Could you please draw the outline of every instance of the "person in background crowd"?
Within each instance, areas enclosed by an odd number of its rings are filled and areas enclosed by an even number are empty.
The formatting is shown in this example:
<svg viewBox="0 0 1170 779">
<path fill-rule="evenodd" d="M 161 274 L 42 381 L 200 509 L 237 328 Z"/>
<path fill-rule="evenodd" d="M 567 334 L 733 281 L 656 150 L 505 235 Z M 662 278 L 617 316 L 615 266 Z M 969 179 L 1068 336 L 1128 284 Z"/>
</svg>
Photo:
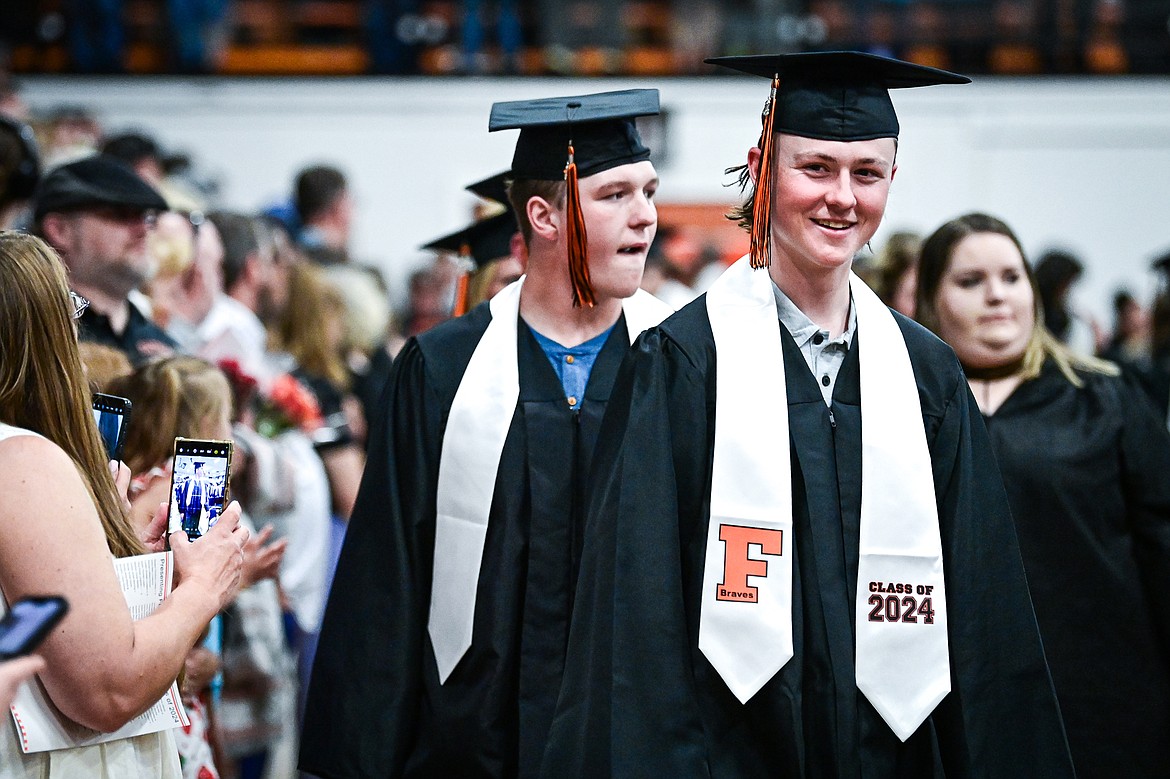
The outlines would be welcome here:
<svg viewBox="0 0 1170 779">
<path fill-rule="evenodd" d="M 0 587 L 6 602 L 44 592 L 60 593 L 70 602 L 70 612 L 38 650 L 48 663 L 39 680 L 56 710 L 71 721 L 102 732 L 113 732 L 155 703 L 178 675 L 189 651 L 207 624 L 237 592 L 248 531 L 239 525 L 239 504 L 232 503 L 213 530 L 191 544 L 181 532 L 171 536 L 178 585 L 152 615 L 133 621 L 111 564 L 111 558 L 161 550 L 166 518 L 165 506 L 158 506 L 143 541 L 128 523 L 90 407 L 90 394 L 77 351 L 75 321 L 78 310 L 66 282 L 65 267 L 47 244 L 31 235 L 0 232 L 0 443 Z M 0 762 L 7 777 L 45 777 L 53 770 L 63 776 L 96 773 L 133 779 L 180 777 L 177 754 L 171 730 L 64 750 L 24 754 L 18 744 L 16 728 L 10 721 L 0 736 Z"/>
<path fill-rule="evenodd" d="M 58 251 L 69 269 L 71 287 L 91 303 L 80 321 L 80 338 L 119 348 L 136 364 L 152 356 L 170 354 L 177 343 L 128 300 L 131 293 L 149 279 L 153 270 L 146 240 L 159 212 L 168 208 L 162 197 L 123 163 L 97 154 L 56 168 L 44 177 L 36 192 L 34 203 L 35 231 Z"/>
<path fill-rule="evenodd" d="M 41 176 L 40 158 L 33 131 L 26 123 L 0 114 L 0 229 L 8 229 L 25 224 L 29 217 L 28 208 Z"/>
<path fill-rule="evenodd" d="M 955 349 L 983 415 L 1005 483 L 1033 601 L 1077 773 L 1082 778 L 1165 776 L 1170 758 L 1170 596 L 1170 435 L 1143 397 L 1119 376 L 1114 365 L 1075 353 L 1049 333 L 1040 318 L 1038 284 L 1011 229 L 999 219 L 975 212 L 947 222 L 925 240 L 921 255 L 918 292 L 918 318 Z"/>
<path fill-rule="evenodd" d="M 301 227 L 298 242 L 301 248 L 310 259 L 319 264 L 328 265 L 349 262 L 349 243 L 353 217 L 353 203 L 344 174 L 333 166 L 317 165 L 305 169 L 298 173 L 295 183 L 295 204 Z"/>
<path fill-rule="evenodd" d="M 112 381 L 133 371 L 133 367 L 124 353 L 114 348 L 91 342 L 79 342 L 78 346 L 79 354 L 86 376 L 91 388 L 94 392 L 107 392 L 107 388 Z"/>
<path fill-rule="evenodd" d="M 316 398 L 324 423 L 314 435 L 314 443 L 328 474 L 335 517 L 347 522 L 352 511 L 364 465 L 364 450 L 354 433 L 355 428 L 364 437 L 365 425 L 360 404 L 350 392 L 351 378 L 345 359 L 346 330 L 345 301 L 340 292 L 316 265 L 300 264 L 291 268 L 289 294 L 296 306 L 288 306 L 275 323 L 274 347 L 291 355 L 297 361 L 293 375 L 308 386 Z"/>
<path fill-rule="evenodd" d="M 1074 309 L 1071 300 L 1072 290 L 1083 275 L 1084 267 L 1080 260 L 1069 252 L 1061 250 L 1049 250 L 1038 257 L 1034 273 L 1046 330 L 1079 354 L 1092 355 L 1097 351 L 1095 326 Z"/>
<path fill-rule="evenodd" d="M 288 540 L 268 542 L 274 530 L 270 525 L 257 533 L 245 510 L 239 521 L 253 533 L 244 547 L 245 556 L 239 593 L 223 614 L 222 647 L 197 646 L 188 657 L 183 693 L 193 717 L 200 721 L 179 742 L 185 776 L 196 776 L 208 753 L 200 744 L 220 747 L 222 758 L 251 765 L 266 760 L 268 751 L 287 738 L 295 720 L 295 663 L 284 641 L 279 596 L 275 582 Z M 232 393 L 222 371 L 202 360 L 185 355 L 151 362 L 110 383 L 108 392 L 128 398 L 134 406 L 125 444 L 125 461 L 135 475 L 130 486 L 131 522 L 139 529 L 149 522 L 154 507 L 168 498 L 171 476 L 172 443 L 175 437 L 223 440 L 232 439 Z M 209 693 L 209 685 L 222 664 L 224 683 L 218 702 Z M 238 766 L 216 763 L 221 774 L 236 777 Z M 232 493 L 238 463 L 233 457 Z"/>
<path fill-rule="evenodd" d="M 915 233 L 902 231 L 891 234 L 882 249 L 875 258 L 870 277 L 873 290 L 884 303 L 905 316 L 913 318 L 917 285 L 917 266 L 922 237 Z"/>
<path fill-rule="evenodd" d="M 1135 376 L 1140 380 L 1149 373 L 1152 366 L 1150 316 L 1144 306 L 1128 290 L 1120 290 L 1113 295 L 1114 324 L 1112 333 L 1107 344 L 1100 354 L 1103 359 L 1115 363 L 1123 370 Z"/>
<path fill-rule="evenodd" d="M 851 273 L 854 258 L 880 226 L 894 177 L 899 125 L 888 89 L 969 82 L 957 74 L 857 52 L 822 52 L 708 60 L 773 82 L 758 143 L 749 150 L 742 178 L 748 197 L 735 214 L 752 236 L 750 253 L 727 269 L 705 295 L 638 339 L 619 373 L 595 458 L 565 675 L 542 769 L 545 777 L 809 777 L 1074 776 L 1000 477 L 959 364 L 950 349 L 926 330 L 892 311 Z"/>
<path fill-rule="evenodd" d="M 633 337 L 670 310 L 638 288 L 645 256 L 655 232 L 657 175 L 633 122 L 634 117 L 659 113 L 655 89 L 494 105 L 490 129 L 519 129 L 509 196 L 528 245 L 528 275 L 473 310 L 407 342 L 394 365 L 369 450 L 369 461 L 334 580 L 306 705 L 300 767 L 323 776 L 536 776 L 559 686 L 582 531 L 583 485 L 614 374 Z M 571 137 L 579 173 L 565 180 L 565 159 Z M 579 104 L 578 124 L 561 124 L 572 104 Z"/>
</svg>

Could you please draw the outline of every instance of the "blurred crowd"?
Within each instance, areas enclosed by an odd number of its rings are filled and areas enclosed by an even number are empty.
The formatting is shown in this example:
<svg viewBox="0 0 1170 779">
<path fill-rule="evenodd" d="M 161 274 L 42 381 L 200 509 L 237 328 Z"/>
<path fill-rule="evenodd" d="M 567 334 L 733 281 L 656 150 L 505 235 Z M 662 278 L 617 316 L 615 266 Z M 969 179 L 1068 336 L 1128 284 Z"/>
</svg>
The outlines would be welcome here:
<svg viewBox="0 0 1170 779">
<path fill-rule="evenodd" d="M 341 73 L 432 74 L 471 73 L 667 75 L 702 72 L 703 53 L 715 49 L 729 53 L 849 48 L 897 55 L 916 62 L 978 73 L 1164 73 L 1169 69 L 1165 7 L 1156 0 L 1078 0 L 1074 2 L 1033 3 L 1022 0 L 960 0 L 956 2 L 845 2 L 838 0 L 728 2 L 724 0 L 578 0 L 565 6 L 545 0 L 436 0 L 427 3 L 379 0 L 101 0 L 42 0 L 20 4 L 0 22 L 0 40 L 10 43 L 13 67 L 22 72 L 145 73 Z"/>
<path fill-rule="evenodd" d="M 0 105 L 0 229 L 5 240 L 5 266 L 14 255 L 57 267 L 72 296 L 87 405 L 90 392 L 113 394 L 131 401 L 123 460 L 113 473 L 138 539 L 159 538 L 157 513 L 170 494 L 175 437 L 234 441 L 229 496 L 239 504 L 229 517 L 246 531 L 236 585 L 224 589 L 225 607 L 184 659 L 182 692 L 193 726 L 176 733 L 185 777 L 294 776 L 298 699 L 310 667 L 331 573 L 363 469 L 366 437 L 392 356 L 405 339 L 451 316 L 460 262 L 446 251 L 410 279 L 410 307 L 392 318 L 388 292 L 378 270 L 354 262 L 347 252 L 352 205 L 344 173 L 325 164 L 306 167 L 291 180 L 288 199 L 259 214 L 231 210 L 191 176 L 192 162 L 166 156 L 154 138 L 104 128 L 87 112 L 69 108 L 41 121 L 29 117 L 16 93 L 7 90 Z M 40 431 L 40 421 L 15 410 L 7 423 Z M 37 325 L 10 307 L 21 332 Z M 133 538 L 111 550 L 142 551 Z M 7 370 L 16 370 L 8 349 L 0 357 Z M 9 292 L 23 298 L 33 294 L 14 283 Z M 94 721 L 65 710 L 78 723 Z"/>
</svg>

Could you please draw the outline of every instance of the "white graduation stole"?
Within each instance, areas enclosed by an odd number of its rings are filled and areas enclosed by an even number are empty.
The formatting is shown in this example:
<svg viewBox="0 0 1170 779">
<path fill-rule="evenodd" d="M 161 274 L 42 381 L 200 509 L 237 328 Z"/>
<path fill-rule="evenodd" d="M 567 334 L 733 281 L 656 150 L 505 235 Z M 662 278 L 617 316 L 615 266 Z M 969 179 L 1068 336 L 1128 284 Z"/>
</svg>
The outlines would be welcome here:
<svg viewBox="0 0 1170 779">
<path fill-rule="evenodd" d="M 437 489 L 434 561 L 428 628 L 437 664 L 440 683 L 444 683 L 471 643 L 478 580 L 499 463 L 520 392 L 517 347 L 519 307 L 523 277 L 497 294 L 489 303 L 492 317 L 471 357 L 452 402 L 442 443 Z M 661 322 L 673 309 L 640 289 L 622 304 L 631 344 L 642 331 Z"/>
<path fill-rule="evenodd" d="M 733 264 L 707 292 L 707 308 L 716 346 L 716 404 L 711 506 L 702 594 L 699 647 L 741 703 L 748 701 L 792 656 L 792 497 L 787 402 L 780 328 L 769 273 L 752 271 L 746 257 Z M 932 471 L 917 387 L 902 332 L 888 309 L 860 279 L 851 274 L 850 285 L 858 322 L 862 423 L 862 482 L 858 582 L 856 600 L 856 683 L 901 741 L 907 739 L 951 689 L 942 554 Z"/>
</svg>

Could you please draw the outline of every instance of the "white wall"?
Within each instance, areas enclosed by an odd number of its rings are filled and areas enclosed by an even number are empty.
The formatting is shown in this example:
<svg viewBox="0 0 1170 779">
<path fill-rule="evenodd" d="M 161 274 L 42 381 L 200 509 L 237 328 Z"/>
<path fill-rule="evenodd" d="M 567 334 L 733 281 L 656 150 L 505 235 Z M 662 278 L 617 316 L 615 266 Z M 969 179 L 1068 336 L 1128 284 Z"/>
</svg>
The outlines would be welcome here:
<svg viewBox="0 0 1170 779">
<path fill-rule="evenodd" d="M 37 111 L 66 103 L 90 106 L 110 130 L 141 128 L 152 132 L 168 149 L 187 150 L 201 169 L 221 179 L 226 206 L 253 210 L 284 196 L 297 169 L 318 160 L 338 165 L 348 173 L 358 200 L 355 254 L 383 266 L 396 287 L 423 257 L 415 247 L 464 222 L 474 201 L 461 187 L 509 165 L 515 132 L 486 133 L 487 118 L 492 101 L 645 86 L 659 86 L 664 108 L 670 111 L 668 161 L 660 167 L 662 202 L 733 202 L 735 190 L 724 186 L 723 168 L 740 162 L 757 135 L 766 86 L 764 80 L 718 78 L 637 80 L 345 79 L 115 79 L 38 77 L 23 79 L 25 100 Z M 993 212 L 1012 224 L 1031 253 L 1056 244 L 1075 250 L 1089 267 L 1079 298 L 1096 314 L 1106 317 L 1111 290 L 1124 283 L 1143 295 L 1153 290 L 1148 260 L 1170 246 L 1170 78 L 1022 80 L 984 78 L 969 86 L 900 90 L 894 96 L 902 125 L 899 165 L 886 220 L 873 245 L 880 246 L 886 231 L 906 228 L 927 232 L 954 215 L 975 209 Z"/>
</svg>

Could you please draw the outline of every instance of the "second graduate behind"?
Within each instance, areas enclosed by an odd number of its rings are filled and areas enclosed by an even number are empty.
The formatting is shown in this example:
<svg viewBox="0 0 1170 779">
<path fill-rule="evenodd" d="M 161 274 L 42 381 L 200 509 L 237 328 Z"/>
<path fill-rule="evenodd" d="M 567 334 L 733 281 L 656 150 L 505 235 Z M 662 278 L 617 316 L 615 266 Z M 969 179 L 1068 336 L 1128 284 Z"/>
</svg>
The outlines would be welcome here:
<svg viewBox="0 0 1170 779">
<path fill-rule="evenodd" d="M 670 312 L 666 306 L 639 289 L 645 256 L 655 232 L 657 174 L 635 128 L 634 117 L 659 112 L 656 90 L 633 91 L 494 105 L 491 129 L 519 128 L 509 195 L 528 249 L 527 275 L 471 311 L 408 342 L 395 362 L 383 400 L 384 413 L 371 438 L 369 460 L 330 595 L 307 701 L 300 768 L 323 777 L 531 777 L 538 771 L 560 684 L 583 531 L 583 487 L 617 368 L 634 337 Z"/>
<path fill-rule="evenodd" d="M 882 218 L 894 173 L 898 124 L 887 89 L 968 81 L 961 76 L 871 55 L 835 52 L 721 59 L 722 64 L 774 80 L 759 144 L 747 153 L 752 194 L 741 215 L 752 234 L 752 253 L 731 266 L 706 294 L 639 339 L 620 371 L 598 447 L 565 678 L 542 771 L 546 777 L 969 777 L 1065 777 L 1073 774 L 1002 485 L 977 408 L 953 352 L 927 330 L 886 308 L 850 271 L 854 255 L 872 237 Z"/>
</svg>

